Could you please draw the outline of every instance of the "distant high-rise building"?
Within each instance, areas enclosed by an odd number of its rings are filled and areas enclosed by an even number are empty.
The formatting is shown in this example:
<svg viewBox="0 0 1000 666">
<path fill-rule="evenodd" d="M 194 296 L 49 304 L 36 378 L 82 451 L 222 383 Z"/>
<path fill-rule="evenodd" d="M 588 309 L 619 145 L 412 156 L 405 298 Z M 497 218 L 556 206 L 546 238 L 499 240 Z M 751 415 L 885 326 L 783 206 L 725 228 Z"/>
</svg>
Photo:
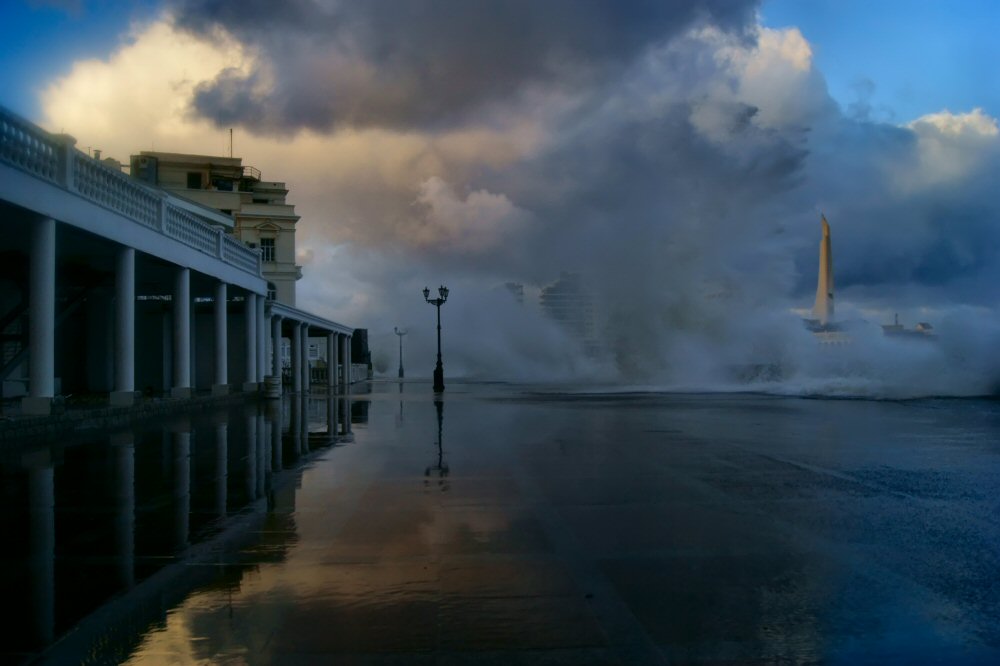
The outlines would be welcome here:
<svg viewBox="0 0 1000 666">
<path fill-rule="evenodd" d="M 543 311 L 559 323 L 569 334 L 583 343 L 588 350 L 595 348 L 594 300 L 579 274 L 563 272 L 558 280 L 541 291 L 540 301 Z"/>
<path fill-rule="evenodd" d="M 524 289 L 523 284 L 512 282 L 507 282 L 504 286 L 519 304 L 523 304 L 524 300 Z"/>
<path fill-rule="evenodd" d="M 286 203 L 287 190 L 283 182 L 263 181 L 259 169 L 243 165 L 240 158 L 143 151 L 130 157 L 130 170 L 133 177 L 163 188 L 196 204 L 215 209 L 233 217 L 233 225 L 226 230 L 243 242 L 260 249 L 262 256 L 262 275 L 268 282 L 268 298 L 292 306 L 296 303 L 295 285 L 302 275 L 301 266 L 296 265 L 295 226 L 299 218 L 292 205 Z"/>
</svg>

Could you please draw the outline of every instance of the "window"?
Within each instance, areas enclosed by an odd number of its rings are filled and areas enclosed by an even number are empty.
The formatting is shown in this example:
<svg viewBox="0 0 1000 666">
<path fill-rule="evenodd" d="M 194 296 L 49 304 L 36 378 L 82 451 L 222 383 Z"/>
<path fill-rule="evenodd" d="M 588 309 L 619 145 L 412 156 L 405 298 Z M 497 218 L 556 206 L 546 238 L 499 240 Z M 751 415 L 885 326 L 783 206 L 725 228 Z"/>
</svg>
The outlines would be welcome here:
<svg viewBox="0 0 1000 666">
<path fill-rule="evenodd" d="M 187 172 L 187 189 L 201 189 L 202 177 L 200 172 Z"/>
<path fill-rule="evenodd" d="M 274 283 L 268 281 L 267 286 L 267 300 L 272 301 L 276 300 L 276 287 Z"/>
<path fill-rule="evenodd" d="M 275 238 L 260 238 L 260 245 L 262 252 L 262 261 L 267 262 L 275 262 Z"/>
</svg>

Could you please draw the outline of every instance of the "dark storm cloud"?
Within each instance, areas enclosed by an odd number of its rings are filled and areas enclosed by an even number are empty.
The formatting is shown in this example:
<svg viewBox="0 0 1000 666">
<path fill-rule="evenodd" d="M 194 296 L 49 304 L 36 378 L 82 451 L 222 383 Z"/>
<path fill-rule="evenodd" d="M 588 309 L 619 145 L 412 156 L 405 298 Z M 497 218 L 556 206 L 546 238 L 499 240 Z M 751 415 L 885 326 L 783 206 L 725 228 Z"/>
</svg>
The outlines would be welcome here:
<svg viewBox="0 0 1000 666">
<path fill-rule="evenodd" d="M 279 4 L 257 0 L 246 2 L 181 0 L 175 4 L 175 23 L 184 29 L 203 35 L 221 29 L 260 54 L 259 68 L 248 75 L 229 70 L 198 89 L 193 103 L 198 113 L 220 124 L 242 124 L 255 129 L 283 132 L 304 128 L 325 131 L 339 126 L 407 128 L 436 128 L 466 121 L 478 111 L 504 101 L 533 85 L 583 90 L 618 73 L 648 46 L 664 41 L 700 20 L 742 35 L 752 24 L 757 0 L 628 1 L 612 0 L 376 0 L 349 2 L 296 0 Z"/>
</svg>

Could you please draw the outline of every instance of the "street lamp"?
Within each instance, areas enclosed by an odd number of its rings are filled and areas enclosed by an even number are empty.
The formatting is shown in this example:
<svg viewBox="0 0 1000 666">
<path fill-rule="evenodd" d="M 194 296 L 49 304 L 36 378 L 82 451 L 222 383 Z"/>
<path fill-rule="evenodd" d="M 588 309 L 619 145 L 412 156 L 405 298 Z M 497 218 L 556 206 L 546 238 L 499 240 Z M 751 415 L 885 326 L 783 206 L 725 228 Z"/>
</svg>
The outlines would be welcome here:
<svg viewBox="0 0 1000 666">
<path fill-rule="evenodd" d="M 441 337 L 440 306 L 446 302 L 449 292 L 448 288 L 444 286 L 440 286 L 438 292 L 440 297 L 435 299 L 430 298 L 430 290 L 426 286 L 423 290 L 423 294 L 426 302 L 436 306 L 437 310 L 437 363 L 433 375 L 433 389 L 435 393 L 443 392 L 444 388 L 443 375 L 443 367 L 441 353 Z"/>
<path fill-rule="evenodd" d="M 402 339 L 407 333 L 407 329 L 400 329 L 394 326 L 394 331 L 397 336 L 399 336 L 399 359 L 398 378 L 404 378 L 403 358 L 403 354 Z"/>
</svg>

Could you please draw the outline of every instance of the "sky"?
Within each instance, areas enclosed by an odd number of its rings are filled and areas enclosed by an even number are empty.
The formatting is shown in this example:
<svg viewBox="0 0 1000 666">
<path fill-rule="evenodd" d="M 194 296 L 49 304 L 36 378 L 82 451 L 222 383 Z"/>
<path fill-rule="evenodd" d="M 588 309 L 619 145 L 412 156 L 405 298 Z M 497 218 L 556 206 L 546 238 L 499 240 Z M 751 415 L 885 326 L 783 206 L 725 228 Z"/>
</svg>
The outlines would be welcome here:
<svg viewBox="0 0 1000 666">
<path fill-rule="evenodd" d="M 726 368 L 768 362 L 792 369 L 788 391 L 907 394 L 905 387 L 928 383 L 927 393 L 965 394 L 992 390 L 1000 376 L 988 350 L 996 343 L 996 288 L 1000 274 L 1000 205 L 992 179 L 1000 166 L 997 6 L 989 2 L 722 0 L 659 1 L 399 0 L 292 0 L 275 13 L 273 2 L 211 0 L 14 2 L 0 8 L 0 103 L 50 130 L 71 133 L 82 147 L 122 159 L 142 149 L 225 154 L 233 127 L 236 153 L 269 177 L 286 181 L 300 216 L 297 245 L 306 276 L 299 284 L 299 304 L 326 316 L 368 329 L 378 356 L 395 351 L 394 325 L 408 326 L 415 359 L 433 347 L 432 315 L 418 291 L 447 283 L 452 294 L 443 311 L 450 371 L 473 376 L 536 380 L 611 380 L 631 385 L 696 387 L 723 382 Z M 932 321 L 942 340 L 933 347 L 893 347 L 874 336 L 840 359 L 817 353 L 795 314 L 812 306 L 821 213 L 831 222 L 839 319 L 867 323 Z M 539 290 L 566 270 L 584 275 L 597 304 L 598 357 L 589 356 L 534 306 Z M 517 306 L 500 286 L 511 280 L 525 285 L 528 307 Z"/>
</svg>

